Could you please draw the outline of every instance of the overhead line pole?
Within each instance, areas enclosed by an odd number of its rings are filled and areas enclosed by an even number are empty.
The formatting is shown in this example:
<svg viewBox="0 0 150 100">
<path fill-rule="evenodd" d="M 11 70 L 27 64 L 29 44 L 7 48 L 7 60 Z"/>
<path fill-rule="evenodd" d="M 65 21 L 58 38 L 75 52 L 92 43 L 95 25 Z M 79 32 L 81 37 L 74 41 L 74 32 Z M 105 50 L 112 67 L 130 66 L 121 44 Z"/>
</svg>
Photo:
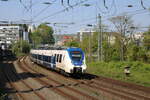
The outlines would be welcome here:
<svg viewBox="0 0 150 100">
<path fill-rule="evenodd" d="M 31 14 L 30 19 L 31 17 L 31 26 L 32 24 L 32 20 L 33 22 L 32 16 L 32 12 L 33 14 L 32 9 L 32 0 L 30 0 L 30 4 Z"/>
<path fill-rule="evenodd" d="M 102 43 L 102 38 L 103 40 L 102 36 L 103 38 L 102 33 L 102 24 L 101 15 L 99 13 L 98 17 L 99 21 L 99 26 L 98 39 L 98 61 L 102 61 L 103 60 L 103 56 Z"/>
<path fill-rule="evenodd" d="M 100 15 L 99 13 L 98 18 L 99 22 L 98 23 L 98 28 L 99 26 L 98 31 L 98 52 L 97 50 L 98 62 L 100 59 L 100 18 L 101 20 Z"/>
</svg>

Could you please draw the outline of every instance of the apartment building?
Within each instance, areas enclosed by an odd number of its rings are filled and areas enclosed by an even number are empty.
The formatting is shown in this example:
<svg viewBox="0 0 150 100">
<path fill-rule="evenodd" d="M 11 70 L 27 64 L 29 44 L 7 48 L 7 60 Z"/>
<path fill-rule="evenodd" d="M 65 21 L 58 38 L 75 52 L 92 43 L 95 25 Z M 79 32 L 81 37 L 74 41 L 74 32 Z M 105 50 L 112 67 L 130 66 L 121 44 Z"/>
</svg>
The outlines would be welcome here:
<svg viewBox="0 0 150 100">
<path fill-rule="evenodd" d="M 14 42 L 16 42 L 20 39 L 27 40 L 28 42 L 28 32 L 23 31 L 25 30 L 22 26 L 24 25 L 15 24 L 11 25 L 13 24 L 0 24 L 0 45 L 4 44 L 5 45 L 8 47 Z"/>
</svg>

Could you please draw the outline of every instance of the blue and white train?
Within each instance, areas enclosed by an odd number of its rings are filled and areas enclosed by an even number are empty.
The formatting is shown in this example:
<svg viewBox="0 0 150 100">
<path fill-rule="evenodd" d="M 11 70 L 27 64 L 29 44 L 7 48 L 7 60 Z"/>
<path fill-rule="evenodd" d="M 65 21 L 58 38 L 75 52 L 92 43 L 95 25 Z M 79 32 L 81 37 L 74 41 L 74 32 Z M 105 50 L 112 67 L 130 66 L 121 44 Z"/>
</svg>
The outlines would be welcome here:
<svg viewBox="0 0 150 100">
<path fill-rule="evenodd" d="M 85 57 L 84 53 L 80 48 L 70 47 L 68 48 L 58 48 L 42 49 L 32 49 L 30 52 L 31 56 L 31 60 L 34 62 L 44 66 L 45 67 L 50 68 L 56 70 L 58 70 L 67 74 L 67 75 L 70 74 L 81 74 L 85 73 L 87 67 L 85 61 Z"/>
</svg>

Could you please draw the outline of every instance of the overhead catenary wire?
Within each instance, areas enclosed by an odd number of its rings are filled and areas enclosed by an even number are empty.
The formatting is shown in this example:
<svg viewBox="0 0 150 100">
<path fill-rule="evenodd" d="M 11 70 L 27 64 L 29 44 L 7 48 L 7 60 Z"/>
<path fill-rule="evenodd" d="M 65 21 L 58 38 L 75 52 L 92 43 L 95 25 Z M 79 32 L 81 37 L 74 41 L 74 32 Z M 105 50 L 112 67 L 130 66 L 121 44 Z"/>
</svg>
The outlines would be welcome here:
<svg viewBox="0 0 150 100">
<path fill-rule="evenodd" d="M 141 5 L 145 10 L 146 8 L 144 5 L 143 0 L 141 0 Z"/>
<path fill-rule="evenodd" d="M 59 10 L 61 11 L 54 12 L 54 13 L 40 19 L 34 22 L 41 22 L 46 19 L 54 16 L 67 11 L 70 9 L 71 9 L 87 1 L 90 1 L 88 0 L 81 0 L 81 1 L 75 4 L 70 7 L 71 6 L 64 8 L 66 9 Z"/>
<path fill-rule="evenodd" d="M 104 6 L 107 10 L 108 8 L 106 5 L 106 0 L 103 0 Z"/>
<path fill-rule="evenodd" d="M 41 15 L 43 13 L 55 2 L 57 1 L 55 0 L 54 0 L 50 3 L 52 4 L 50 4 L 46 7 L 37 13 L 34 17 L 34 19 Z"/>
<path fill-rule="evenodd" d="M 112 15 L 113 15 L 117 12 L 117 8 L 116 5 L 115 0 L 112 0 L 110 7 L 107 7 L 107 11 L 102 11 L 102 8 L 101 10 L 100 5 L 99 7 L 97 2 L 96 6 L 100 11 L 102 14 L 107 14 L 111 12 L 113 7 L 114 7 L 114 11 Z M 104 6 L 106 9 L 105 5 Z"/>
<path fill-rule="evenodd" d="M 146 10 L 142 9 L 133 11 L 128 12 L 124 12 L 128 14 L 128 15 L 132 15 L 133 16 L 134 15 L 146 13 L 150 13 Z M 76 22 L 83 23 L 90 21 L 95 20 L 99 17 L 92 17 L 87 19 L 80 21 L 82 20 L 79 20 Z M 109 16 L 103 16 L 102 22 L 103 21 L 105 21 L 113 17 L 116 17 L 111 15 Z M 81 25 L 85 25 L 87 24 L 83 24 Z M 73 25 L 74 26 L 76 23 Z M 116 16 L 118 16 L 117 14 Z M 142 11 L 142 12 L 141 13 L 141 11 Z M 79 26 L 80 26 L 80 25 L 79 24 Z"/>
<path fill-rule="evenodd" d="M 65 9 L 61 10 L 50 15 L 43 18 L 38 21 L 34 21 L 36 22 L 34 23 L 42 21 L 43 19 L 44 21 L 46 17 L 46 19 L 56 15 L 62 13 L 66 11 L 66 7 Z M 124 13 L 131 13 L 128 15 L 134 15 L 142 13 L 146 13 L 148 11 L 143 11 L 146 9 L 143 9 L 134 11 L 126 12 Z M 79 3 L 81 4 L 82 3 L 86 1 L 87 1 L 89 0 L 85 0 L 77 3 L 75 4 L 78 5 L 79 5 Z M 112 15 L 110 16 L 105 16 L 108 17 L 114 17 Z M 70 7 L 67 7 L 67 9 L 70 9 Z M 93 17 L 92 21 L 94 19 Z M 114 2 L 115 0 L 112 1 Z M 113 2 L 112 5 L 114 4 Z M 74 4 L 74 6 L 75 6 L 75 5 Z M 143 12 L 140 12 L 141 11 Z M 95 16 L 95 18 L 96 18 L 96 17 Z M 83 22 L 83 21 L 82 20 L 82 22 Z"/>
<path fill-rule="evenodd" d="M 73 25 L 71 27 L 69 27 L 69 30 L 71 28 L 74 27 L 74 28 L 78 28 L 82 26 L 84 26 L 87 25 L 87 22 L 90 22 L 91 21 L 91 23 L 97 22 L 96 21 L 92 21 L 95 20 L 97 17 L 92 17 L 92 18 L 90 18 L 78 23 L 78 24 L 77 23 Z M 136 10 L 131 12 L 131 11 L 130 12 L 126 12 L 126 13 L 131 13 L 129 15 L 132 15 L 132 16 L 137 14 L 150 13 L 147 10 L 141 9 L 140 10 Z M 106 20 L 109 20 L 111 18 L 116 16 L 107 16 L 107 17 L 105 17 L 102 19 L 102 21 L 106 21 Z M 142 11 L 142 12 L 139 12 Z M 89 24 L 89 23 L 88 23 Z M 76 27 L 75 27 L 76 26 Z"/>
<path fill-rule="evenodd" d="M 29 11 L 29 8 L 21 1 L 23 0 L 19 0 L 20 4 L 23 6 L 26 11 Z"/>
</svg>

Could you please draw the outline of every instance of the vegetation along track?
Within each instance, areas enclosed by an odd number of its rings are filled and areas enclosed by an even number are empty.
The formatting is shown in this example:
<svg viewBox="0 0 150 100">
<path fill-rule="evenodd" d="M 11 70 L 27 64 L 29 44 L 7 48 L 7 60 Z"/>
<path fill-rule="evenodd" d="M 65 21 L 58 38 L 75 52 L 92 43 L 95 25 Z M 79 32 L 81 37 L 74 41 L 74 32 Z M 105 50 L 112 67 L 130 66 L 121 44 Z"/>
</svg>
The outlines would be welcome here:
<svg viewBox="0 0 150 100">
<path fill-rule="evenodd" d="M 54 91 L 59 94 L 65 97 L 76 100 L 79 99 L 87 99 L 94 100 L 98 100 L 98 99 L 92 96 L 88 95 L 87 94 L 82 92 L 78 90 L 68 86 L 63 86 L 65 85 L 55 80 L 50 77 L 46 77 L 49 81 L 48 83 L 47 81 L 37 78 L 34 79 L 38 82 L 39 82 L 44 85 L 51 86 Z M 26 58 L 24 58 L 19 61 L 21 62 L 18 62 L 19 66 L 25 71 L 30 72 L 40 73 L 38 71 L 32 70 L 30 68 L 28 64 L 26 64 L 24 59 Z M 60 90 L 62 89 L 54 88 L 56 87 L 60 87 L 61 85 L 64 89 L 64 91 Z M 68 93 L 66 93 L 66 91 L 71 91 Z M 70 92 L 74 93 L 72 94 L 72 96 Z M 42 74 L 41 72 L 40 74 Z M 53 83 L 55 84 L 52 84 Z"/>
<path fill-rule="evenodd" d="M 102 77 L 97 77 L 90 80 L 89 76 L 90 77 L 93 75 L 87 74 L 87 76 L 86 76 L 81 77 L 84 79 L 80 79 L 68 78 L 67 76 L 67 78 L 55 72 L 49 71 L 55 74 L 57 76 L 61 77 L 62 79 L 63 80 L 76 82 L 77 84 L 78 85 L 83 88 L 91 88 L 91 90 L 95 90 L 96 92 L 96 90 L 101 94 L 103 94 L 112 98 L 114 97 L 112 96 L 116 96 L 114 98 L 118 99 L 133 100 L 150 100 L 150 98 L 148 94 L 149 94 L 149 89 L 148 89 L 145 87 L 133 84 L 121 82 L 122 81 L 113 80 L 108 78 Z M 26 63 L 25 61 L 24 63 Z M 130 87 L 131 86 L 133 87 Z"/>
</svg>

